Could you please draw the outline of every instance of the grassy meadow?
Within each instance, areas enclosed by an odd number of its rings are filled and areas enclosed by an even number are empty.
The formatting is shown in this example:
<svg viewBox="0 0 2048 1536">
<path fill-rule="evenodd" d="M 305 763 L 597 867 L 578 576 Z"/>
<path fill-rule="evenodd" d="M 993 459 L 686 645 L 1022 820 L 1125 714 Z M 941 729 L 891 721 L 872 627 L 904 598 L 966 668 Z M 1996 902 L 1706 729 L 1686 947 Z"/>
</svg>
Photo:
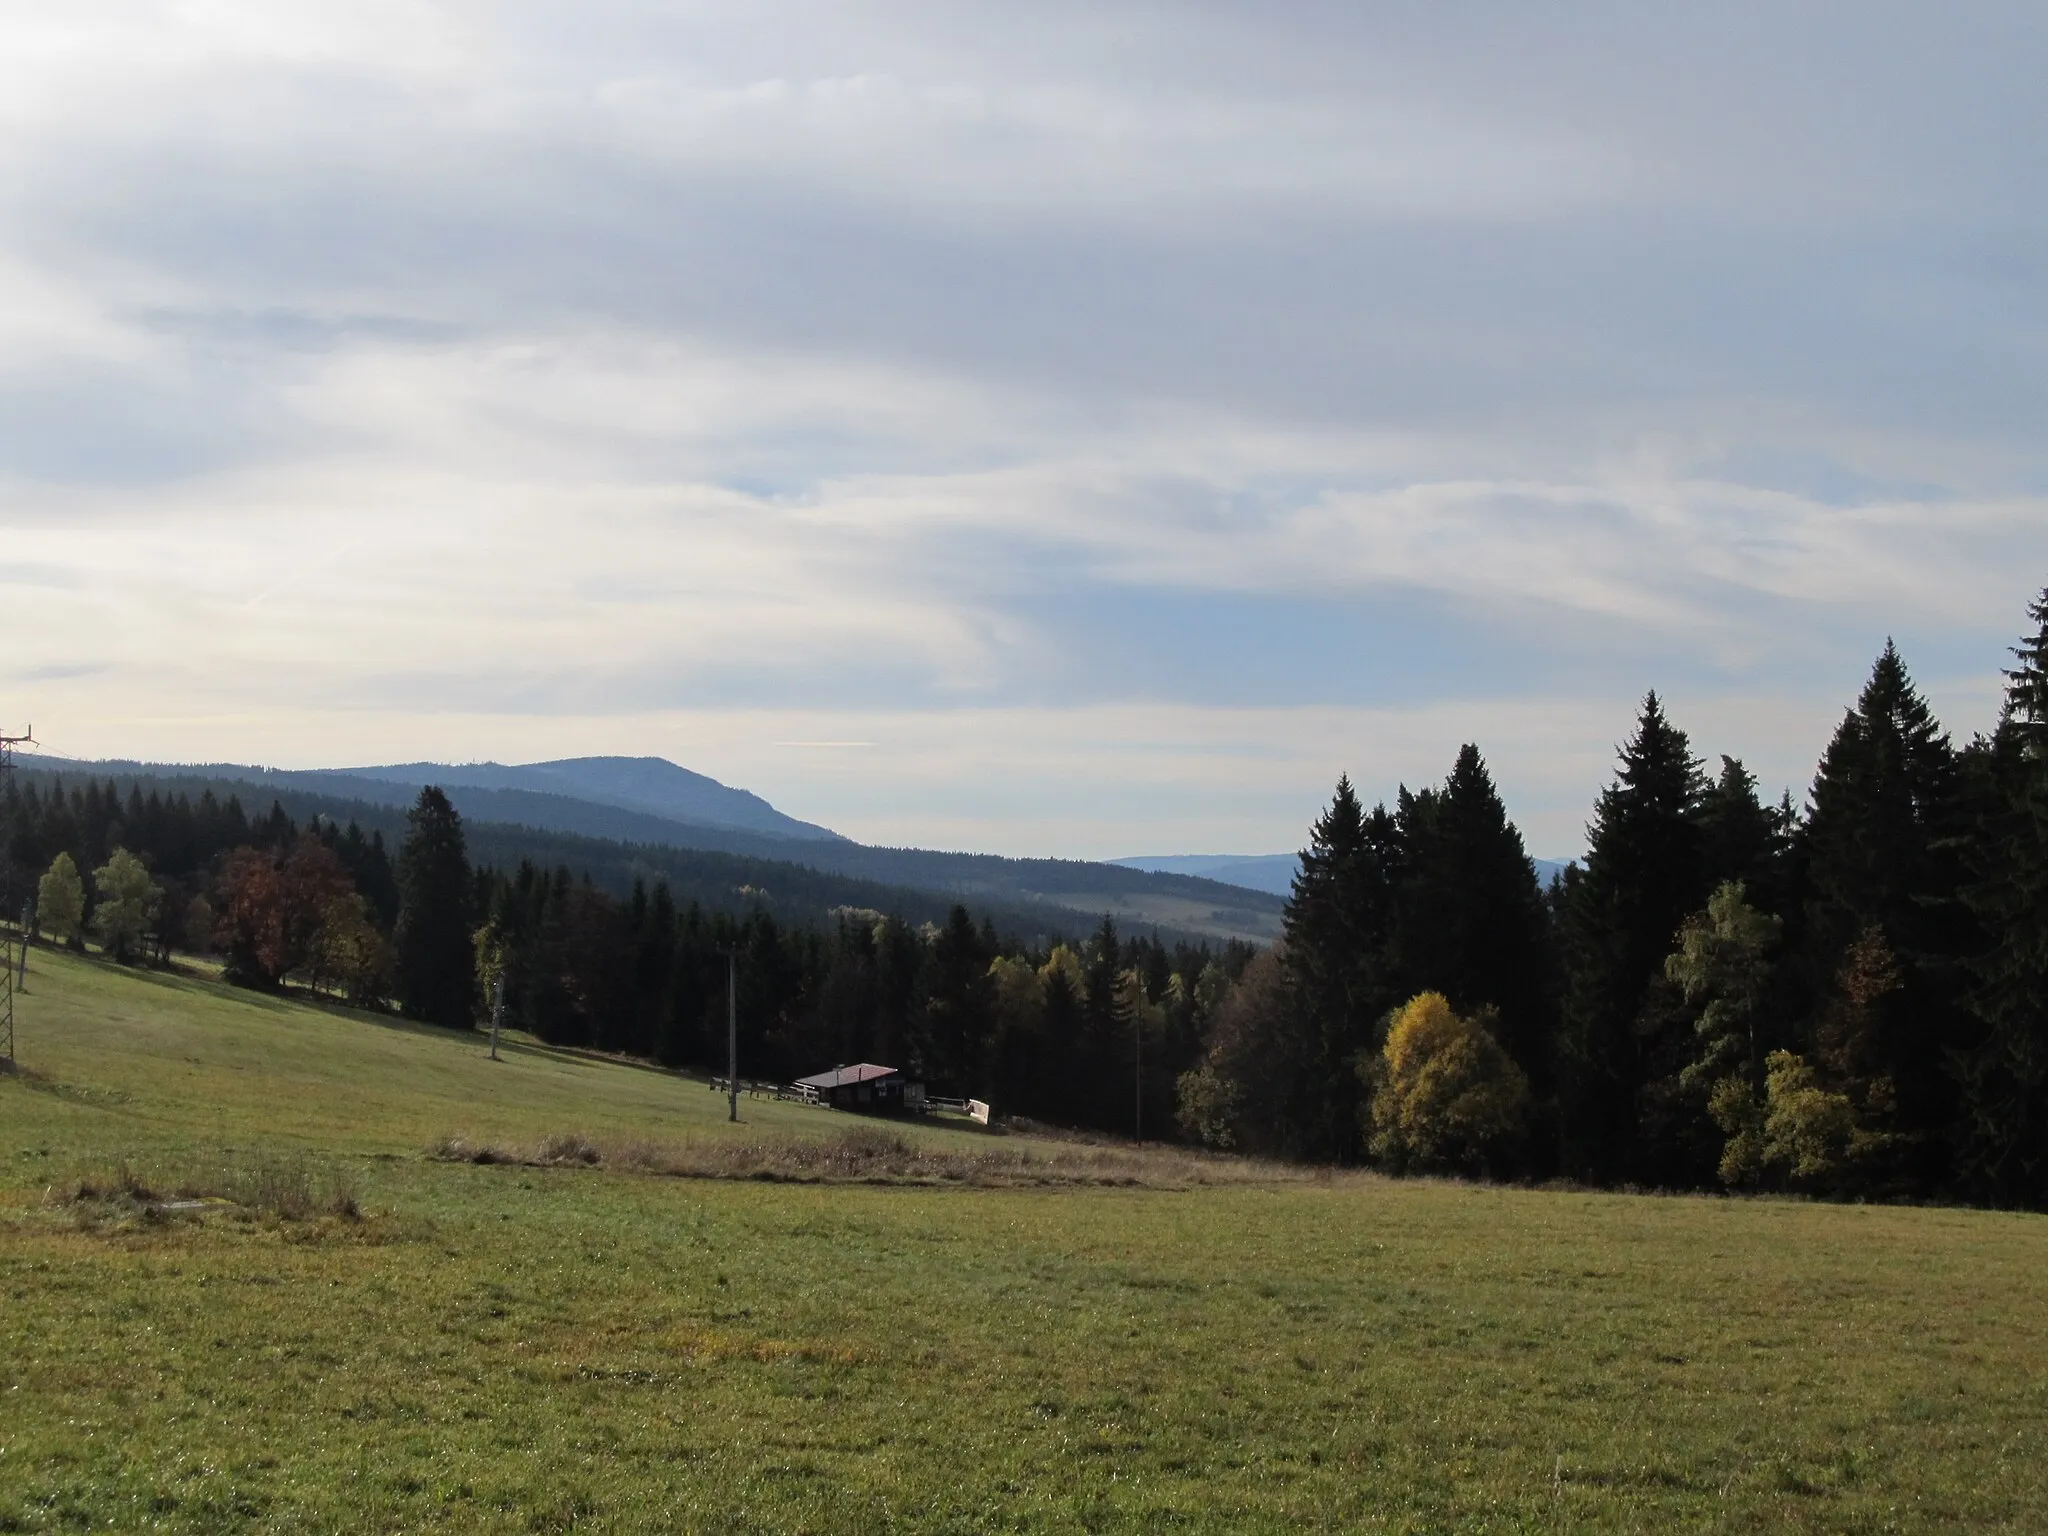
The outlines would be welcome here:
<svg viewBox="0 0 2048 1536">
<path fill-rule="evenodd" d="M 928 1126 L 841 1160 L 793 1156 L 797 1142 L 842 1143 L 850 1116 L 747 1099 L 736 1131 L 703 1083 L 513 1041 L 495 1064 L 478 1039 L 40 952 L 18 1011 L 19 1075 L 0 1080 L 0 1530 L 1428 1531 L 2048 1529 L 2048 1222 L 2024 1215 L 1514 1190 L 1305 1173 Z"/>
</svg>

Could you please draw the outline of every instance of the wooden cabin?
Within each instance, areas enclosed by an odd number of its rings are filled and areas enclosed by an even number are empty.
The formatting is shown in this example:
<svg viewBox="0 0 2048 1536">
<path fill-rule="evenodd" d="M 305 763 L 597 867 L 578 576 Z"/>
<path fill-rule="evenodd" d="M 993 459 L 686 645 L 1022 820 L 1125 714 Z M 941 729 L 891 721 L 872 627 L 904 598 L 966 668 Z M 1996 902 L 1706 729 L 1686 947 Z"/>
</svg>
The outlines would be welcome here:
<svg viewBox="0 0 2048 1536">
<path fill-rule="evenodd" d="M 864 1063 L 838 1067 L 796 1080 L 796 1088 L 814 1091 L 817 1102 L 838 1108 L 876 1113 L 920 1112 L 924 1106 L 924 1085 L 908 1082 L 897 1068 Z"/>
</svg>

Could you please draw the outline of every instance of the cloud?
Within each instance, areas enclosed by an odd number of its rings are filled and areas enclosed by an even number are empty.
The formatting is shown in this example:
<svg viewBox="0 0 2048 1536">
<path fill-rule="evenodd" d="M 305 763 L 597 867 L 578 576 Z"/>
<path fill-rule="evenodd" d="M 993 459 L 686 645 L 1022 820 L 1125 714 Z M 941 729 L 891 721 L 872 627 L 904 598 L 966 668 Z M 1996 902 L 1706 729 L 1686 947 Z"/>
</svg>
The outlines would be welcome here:
<svg viewBox="0 0 2048 1536">
<path fill-rule="evenodd" d="M 677 753 L 851 831 L 1049 851 L 1286 846 L 1338 767 L 1420 781 L 1469 732 L 1526 784 L 1549 851 L 1564 851 L 1644 686 L 1688 700 L 1716 740 L 1795 783 L 1884 635 L 1895 633 L 1962 730 L 1989 722 L 2001 649 L 2048 571 L 2048 303 L 2035 256 L 2046 234 L 2037 8 L 1718 7 L 1703 13 L 1325 6 L 920 5 L 854 14 L 770 5 L 85 3 L 0 18 L 0 477 L 21 639 L 0 679 L 53 735 L 115 753 L 321 761 L 373 740 L 397 757 L 517 755 L 519 740 Z M 741 750 L 746 742 L 876 742 L 858 751 Z"/>
</svg>

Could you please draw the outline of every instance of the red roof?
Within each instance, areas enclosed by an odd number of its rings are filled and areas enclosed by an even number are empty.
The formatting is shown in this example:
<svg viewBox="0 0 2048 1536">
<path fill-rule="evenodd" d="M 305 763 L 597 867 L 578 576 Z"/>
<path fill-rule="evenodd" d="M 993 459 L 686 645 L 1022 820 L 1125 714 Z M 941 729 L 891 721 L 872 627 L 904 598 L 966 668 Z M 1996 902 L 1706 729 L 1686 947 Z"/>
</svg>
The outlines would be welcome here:
<svg viewBox="0 0 2048 1536">
<path fill-rule="evenodd" d="M 850 1066 L 840 1066 L 825 1072 L 797 1079 L 797 1085 L 814 1087 L 822 1090 L 873 1082 L 881 1079 L 898 1075 L 897 1069 L 873 1064 L 859 1064 Z"/>
</svg>

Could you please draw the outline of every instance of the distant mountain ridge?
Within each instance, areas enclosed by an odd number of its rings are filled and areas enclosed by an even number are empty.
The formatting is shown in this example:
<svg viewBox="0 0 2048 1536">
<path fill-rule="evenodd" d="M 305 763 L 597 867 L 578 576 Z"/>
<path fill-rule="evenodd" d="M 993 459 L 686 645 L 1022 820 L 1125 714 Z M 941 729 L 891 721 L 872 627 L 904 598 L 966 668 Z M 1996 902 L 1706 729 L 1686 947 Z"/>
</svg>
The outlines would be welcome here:
<svg viewBox="0 0 2048 1536">
<path fill-rule="evenodd" d="M 838 832 L 785 815 L 760 796 L 694 772 L 662 758 L 598 756 L 514 766 L 488 762 L 456 765 L 421 763 L 332 770 L 311 770 L 305 775 L 390 782 L 417 789 L 425 785 L 551 794 L 640 813 L 687 825 L 713 827 L 799 840 L 845 841 Z"/>
<path fill-rule="evenodd" d="M 600 840 L 610 851 L 585 843 L 573 859 L 618 867 L 663 848 L 760 862 L 858 882 L 871 894 L 891 888 L 1023 913 L 1036 911 L 1051 931 L 1079 934 L 1105 915 L 1126 926 L 1153 927 L 1199 938 L 1268 941 L 1279 934 L 1281 901 L 1268 891 L 1175 872 L 1153 873 L 1113 864 L 868 846 L 783 814 L 763 800 L 658 759 L 597 758 L 531 765 L 393 765 L 361 770 L 283 770 L 232 764 L 170 765 L 111 760 L 79 761 L 27 754 L 19 762 L 29 772 L 143 781 L 195 794 L 207 786 L 222 794 L 241 786 L 283 799 L 290 814 L 351 814 L 350 805 L 399 813 L 412 804 L 422 784 L 438 783 L 494 858 L 519 848 L 539 855 L 552 838 Z M 677 820 L 680 814 L 721 815 L 720 822 Z M 681 866 L 663 856 L 658 862 L 681 879 Z M 669 815 L 638 807 L 669 805 Z"/>
<path fill-rule="evenodd" d="M 1292 882 L 1298 868 L 1298 854 L 1286 853 L 1266 855 L 1180 855 L 1138 856 L 1108 861 L 1121 867 L 1159 873 L 1169 873 L 1209 879 L 1281 896 L 1290 895 Z"/>
</svg>

